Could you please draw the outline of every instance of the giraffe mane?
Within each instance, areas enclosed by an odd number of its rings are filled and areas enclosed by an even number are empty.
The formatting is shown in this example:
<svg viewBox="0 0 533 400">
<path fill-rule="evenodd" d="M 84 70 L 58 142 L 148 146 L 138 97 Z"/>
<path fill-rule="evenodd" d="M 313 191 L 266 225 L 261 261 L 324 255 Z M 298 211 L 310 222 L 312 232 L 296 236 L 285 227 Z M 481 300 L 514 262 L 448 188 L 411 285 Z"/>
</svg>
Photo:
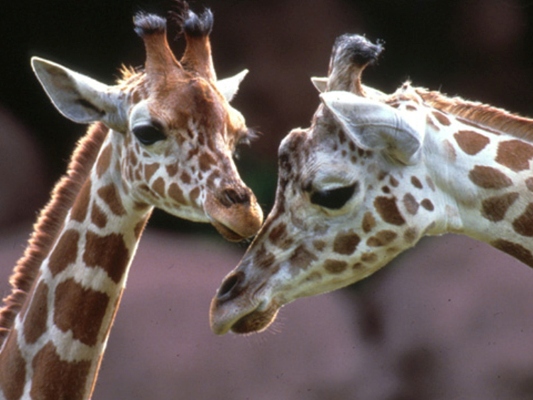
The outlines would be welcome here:
<svg viewBox="0 0 533 400">
<path fill-rule="evenodd" d="M 414 91 L 429 105 L 439 110 L 450 113 L 473 124 L 481 128 L 498 134 L 505 133 L 528 141 L 533 142 L 533 119 L 525 118 L 502 109 L 478 102 L 468 101 L 458 97 L 448 97 L 436 91 L 429 91 L 425 89 L 418 88 Z"/>
<path fill-rule="evenodd" d="M 14 323 L 15 318 L 20 311 L 37 277 L 40 266 L 51 250 L 61 229 L 67 214 L 73 203 L 77 194 L 86 180 L 96 159 L 103 142 L 109 130 L 104 124 L 97 122 L 88 129 L 88 133 L 79 140 L 68 166 L 67 172 L 58 182 L 53 189 L 51 199 L 42 210 L 35 224 L 24 253 L 17 263 L 10 278 L 11 293 L 3 299 L 3 306 L 0 310 L 0 348 Z"/>
</svg>

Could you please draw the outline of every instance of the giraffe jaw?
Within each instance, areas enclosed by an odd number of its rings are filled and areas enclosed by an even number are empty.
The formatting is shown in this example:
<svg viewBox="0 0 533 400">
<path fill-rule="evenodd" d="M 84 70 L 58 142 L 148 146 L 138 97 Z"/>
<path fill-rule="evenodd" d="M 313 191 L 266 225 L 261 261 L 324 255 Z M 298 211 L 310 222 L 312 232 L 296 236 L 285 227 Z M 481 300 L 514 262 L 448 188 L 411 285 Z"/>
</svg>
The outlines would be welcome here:
<svg viewBox="0 0 533 400">
<path fill-rule="evenodd" d="M 220 222 L 215 220 L 211 220 L 210 222 L 215 228 L 226 240 L 234 242 L 238 242 L 242 241 L 247 238 L 239 234 Z"/>
</svg>

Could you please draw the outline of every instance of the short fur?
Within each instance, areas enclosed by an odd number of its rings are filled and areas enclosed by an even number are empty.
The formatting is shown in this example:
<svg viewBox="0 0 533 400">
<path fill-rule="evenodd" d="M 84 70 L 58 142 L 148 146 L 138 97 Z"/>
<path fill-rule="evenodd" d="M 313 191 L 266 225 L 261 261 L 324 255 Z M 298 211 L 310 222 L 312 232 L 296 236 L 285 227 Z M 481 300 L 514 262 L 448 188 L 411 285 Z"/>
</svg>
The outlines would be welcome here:
<svg viewBox="0 0 533 400">
<path fill-rule="evenodd" d="M 430 106 L 442 111 L 450 113 L 462 119 L 478 124 L 484 129 L 490 131 L 498 131 L 507 133 L 528 141 L 533 142 L 533 119 L 525 118 L 509 112 L 503 109 L 483 104 L 476 102 L 468 101 L 458 97 L 450 98 L 438 92 L 425 90 L 426 89 L 416 88 L 416 92 Z"/>
</svg>

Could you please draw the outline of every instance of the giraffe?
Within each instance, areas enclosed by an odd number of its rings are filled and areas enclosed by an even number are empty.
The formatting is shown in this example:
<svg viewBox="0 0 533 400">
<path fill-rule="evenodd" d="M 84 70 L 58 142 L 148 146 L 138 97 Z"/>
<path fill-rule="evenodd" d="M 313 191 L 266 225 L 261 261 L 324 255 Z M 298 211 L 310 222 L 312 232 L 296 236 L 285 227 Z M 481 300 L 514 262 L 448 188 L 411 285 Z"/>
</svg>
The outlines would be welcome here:
<svg viewBox="0 0 533 400">
<path fill-rule="evenodd" d="M 145 68 L 137 70 L 123 68 L 121 79 L 111 87 L 52 62 L 37 58 L 31 60 L 33 69 L 48 96 L 61 113 L 75 122 L 91 124 L 73 154 L 66 174 L 55 187 L 50 201 L 41 212 L 25 253 L 16 266 L 11 278 L 12 292 L 4 300 L 4 307 L 0 313 L 0 398 L 8 400 L 23 399 L 86 399 L 91 396 L 112 324 L 119 305 L 131 263 L 143 230 L 155 206 L 175 216 L 199 222 L 209 222 L 228 240 L 237 241 L 254 235 L 262 223 L 262 211 L 252 191 L 242 182 L 232 158 L 236 145 L 251 138 L 243 116 L 228 104 L 246 72 L 224 80 L 217 80 L 212 61 L 209 36 L 213 23 L 211 10 L 195 15 L 184 2 L 180 21 L 187 43 L 180 62 L 175 58 L 166 39 L 166 20 L 154 14 L 139 13 L 134 18 L 134 30 L 143 40 L 146 52 Z"/>
<path fill-rule="evenodd" d="M 408 81 L 390 95 L 362 84 L 361 75 L 366 66 L 376 61 L 383 48 L 381 43 L 373 43 L 359 35 L 344 35 L 336 39 L 330 60 L 328 77 L 312 79 L 320 94 L 320 102 L 309 129 L 293 129 L 280 145 L 278 182 L 275 203 L 264 224 L 238 265 L 224 280 L 211 303 L 210 318 L 212 330 L 217 334 L 258 332 L 266 329 L 275 319 L 280 308 L 297 298 L 316 295 L 341 288 L 371 275 L 403 251 L 415 245 L 423 235 L 462 234 L 484 241 L 533 268 L 533 166 L 529 163 L 533 157 L 533 120 L 517 116 L 497 108 L 413 86 Z"/>
</svg>

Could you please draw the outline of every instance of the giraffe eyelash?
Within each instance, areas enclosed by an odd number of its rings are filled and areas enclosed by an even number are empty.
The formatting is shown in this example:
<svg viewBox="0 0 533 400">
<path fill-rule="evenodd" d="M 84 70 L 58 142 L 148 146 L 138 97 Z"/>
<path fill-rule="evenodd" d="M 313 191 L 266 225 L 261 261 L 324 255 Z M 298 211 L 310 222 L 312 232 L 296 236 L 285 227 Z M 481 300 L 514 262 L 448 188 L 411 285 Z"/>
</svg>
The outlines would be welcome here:
<svg viewBox="0 0 533 400">
<path fill-rule="evenodd" d="M 235 160 L 240 158 L 240 149 L 244 146 L 250 146 L 252 141 L 253 141 L 259 138 L 260 134 L 259 132 L 251 128 L 248 128 L 242 135 L 238 140 L 235 147 L 234 156 Z"/>
<path fill-rule="evenodd" d="M 248 128 L 244 133 L 242 136 L 242 138 L 238 141 L 238 145 L 250 145 L 252 141 L 257 140 L 261 134 L 260 132 L 252 128 Z"/>
</svg>

